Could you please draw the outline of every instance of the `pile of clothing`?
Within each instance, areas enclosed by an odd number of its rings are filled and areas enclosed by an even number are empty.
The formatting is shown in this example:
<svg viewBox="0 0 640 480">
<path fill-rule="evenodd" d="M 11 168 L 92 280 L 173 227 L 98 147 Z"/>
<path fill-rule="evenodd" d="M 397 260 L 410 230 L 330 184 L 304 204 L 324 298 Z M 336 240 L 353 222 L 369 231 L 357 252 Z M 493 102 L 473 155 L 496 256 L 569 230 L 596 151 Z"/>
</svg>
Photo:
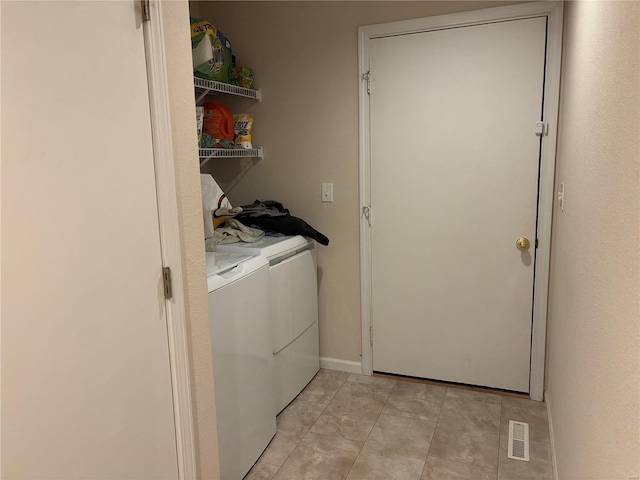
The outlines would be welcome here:
<svg viewBox="0 0 640 480">
<path fill-rule="evenodd" d="M 322 245 L 329 245 L 329 239 L 324 235 L 312 227 L 302 219 L 292 216 L 288 209 L 284 208 L 283 204 L 272 200 L 265 201 L 255 200 L 253 204 L 240 207 L 242 211 L 234 216 L 234 220 L 239 222 L 246 226 L 263 230 L 269 234 L 300 235 L 306 236 L 313 239 Z"/>
<path fill-rule="evenodd" d="M 271 200 L 263 201 L 257 200 L 250 205 L 244 205 L 240 207 L 232 207 L 227 197 L 211 175 L 200 174 L 200 185 L 202 189 L 202 212 L 204 216 L 204 234 L 206 247 L 209 252 L 215 251 L 215 246 L 226 243 L 245 242 L 252 243 L 262 239 L 265 235 L 302 235 L 313 239 L 321 245 L 329 245 L 329 239 L 306 222 L 300 218 L 292 216 L 282 203 Z"/>
<path fill-rule="evenodd" d="M 271 200 L 264 201 L 256 200 L 251 204 L 233 208 L 222 190 L 217 184 L 211 175 L 201 175 L 201 181 L 205 230 L 206 251 L 214 251 L 217 244 L 244 242 L 252 243 L 262 239 L 265 235 L 302 235 L 313 239 L 322 245 L 329 245 L 329 239 L 300 218 L 292 216 L 282 203 Z"/>
<path fill-rule="evenodd" d="M 262 239 L 265 235 L 302 235 L 313 239 L 325 246 L 329 244 L 329 239 L 300 218 L 292 216 L 289 211 L 280 203 L 272 200 L 264 201 L 256 200 L 253 204 L 236 207 L 222 207 L 213 211 L 213 223 L 220 222 L 206 242 L 207 251 L 215 251 L 215 245 L 239 242 L 247 242 L 252 243 Z"/>
</svg>

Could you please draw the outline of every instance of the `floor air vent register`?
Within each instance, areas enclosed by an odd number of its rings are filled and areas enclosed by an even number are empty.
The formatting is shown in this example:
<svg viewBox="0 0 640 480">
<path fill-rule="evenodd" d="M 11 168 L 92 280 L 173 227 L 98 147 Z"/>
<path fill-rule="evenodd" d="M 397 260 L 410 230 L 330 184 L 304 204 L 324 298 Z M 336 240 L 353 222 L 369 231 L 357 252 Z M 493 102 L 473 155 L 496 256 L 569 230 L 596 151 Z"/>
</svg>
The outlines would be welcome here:
<svg viewBox="0 0 640 480">
<path fill-rule="evenodd" d="M 529 424 L 527 423 L 510 420 L 509 423 L 508 454 L 508 458 L 524 461 L 529 461 Z"/>
</svg>

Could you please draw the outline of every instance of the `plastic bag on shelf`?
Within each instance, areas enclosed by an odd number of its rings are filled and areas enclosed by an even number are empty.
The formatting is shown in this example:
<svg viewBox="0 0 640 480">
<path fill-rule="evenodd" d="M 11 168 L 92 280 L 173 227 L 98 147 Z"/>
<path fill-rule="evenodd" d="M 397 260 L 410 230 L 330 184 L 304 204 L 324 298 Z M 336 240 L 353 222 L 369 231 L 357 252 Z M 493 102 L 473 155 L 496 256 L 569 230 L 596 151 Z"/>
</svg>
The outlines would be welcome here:
<svg viewBox="0 0 640 480">
<path fill-rule="evenodd" d="M 214 230 L 224 219 L 224 215 L 216 215 L 217 211 L 232 209 L 232 207 L 224 192 L 210 174 L 200 174 L 201 182 L 202 202 L 203 216 L 205 239 L 213 236 Z"/>
</svg>

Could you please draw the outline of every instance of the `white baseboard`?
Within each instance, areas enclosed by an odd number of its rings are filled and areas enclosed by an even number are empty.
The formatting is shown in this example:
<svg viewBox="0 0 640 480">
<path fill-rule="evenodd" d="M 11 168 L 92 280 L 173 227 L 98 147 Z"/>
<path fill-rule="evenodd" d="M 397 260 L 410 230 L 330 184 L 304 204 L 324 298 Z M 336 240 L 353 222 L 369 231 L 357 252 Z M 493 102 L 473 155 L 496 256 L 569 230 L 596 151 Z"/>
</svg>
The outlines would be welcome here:
<svg viewBox="0 0 640 480">
<path fill-rule="evenodd" d="M 552 460 L 552 464 L 553 476 L 554 480 L 558 480 L 558 475 L 556 454 L 555 445 L 552 417 L 550 401 L 548 393 L 545 390 L 544 399 L 546 405 L 549 427 L 550 443 L 550 447 Z"/>
<path fill-rule="evenodd" d="M 362 372 L 362 366 L 361 362 L 350 361 L 346 360 L 324 357 L 320 357 L 320 368 L 340 371 L 352 373 L 361 374 Z"/>
</svg>

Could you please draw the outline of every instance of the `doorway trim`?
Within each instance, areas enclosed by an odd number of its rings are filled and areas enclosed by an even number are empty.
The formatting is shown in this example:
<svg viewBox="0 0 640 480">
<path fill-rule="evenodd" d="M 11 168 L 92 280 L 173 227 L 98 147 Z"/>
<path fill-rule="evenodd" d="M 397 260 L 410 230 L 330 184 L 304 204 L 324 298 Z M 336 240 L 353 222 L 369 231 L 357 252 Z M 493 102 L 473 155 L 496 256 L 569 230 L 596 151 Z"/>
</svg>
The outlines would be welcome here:
<svg viewBox="0 0 640 480">
<path fill-rule="evenodd" d="M 542 138 L 537 228 L 538 242 L 535 267 L 529 393 L 531 399 L 542 401 L 544 385 L 548 291 L 551 231 L 554 196 L 554 185 L 560 86 L 563 15 L 563 1 L 549 1 L 516 5 L 360 27 L 358 33 L 359 119 L 360 245 L 361 315 L 362 341 L 362 373 L 369 376 L 373 374 L 372 319 L 371 245 L 370 226 L 375 219 L 375 212 L 371 210 L 370 125 L 368 94 L 368 82 L 365 73 L 369 71 L 369 42 L 376 38 L 422 32 L 439 29 L 467 26 L 493 22 L 543 16 L 548 18 L 547 58 L 545 75 L 543 120 L 548 123 L 548 133 Z"/>
<path fill-rule="evenodd" d="M 166 66 L 162 12 L 159 0 L 149 1 L 150 17 L 149 21 L 143 23 L 149 92 L 152 137 L 155 171 L 162 263 L 163 267 L 171 267 L 172 299 L 165 299 L 165 305 L 172 388 L 178 471 L 178 478 L 184 480 L 197 478 L 197 470 L 190 379 L 188 334 L 182 273 L 182 263 L 175 169 L 173 154 L 169 99 L 169 89 Z M 142 8 L 142 2 L 138 2 L 137 8 Z"/>
</svg>

